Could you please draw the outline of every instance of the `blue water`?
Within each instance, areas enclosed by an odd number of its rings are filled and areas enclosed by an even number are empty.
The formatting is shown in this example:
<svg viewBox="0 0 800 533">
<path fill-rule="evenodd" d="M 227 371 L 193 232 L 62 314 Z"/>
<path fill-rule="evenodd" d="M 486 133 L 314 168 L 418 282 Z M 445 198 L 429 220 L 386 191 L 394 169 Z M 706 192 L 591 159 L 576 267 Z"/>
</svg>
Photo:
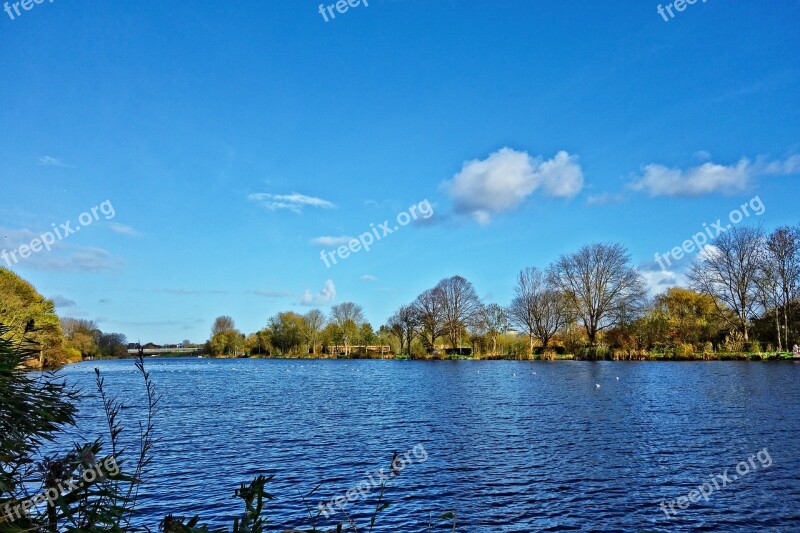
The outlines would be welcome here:
<svg viewBox="0 0 800 533">
<path fill-rule="evenodd" d="M 800 363 L 700 362 L 696 363 L 474 362 L 147 359 L 147 365 L 163 398 L 157 422 L 158 446 L 141 492 L 140 509 L 152 527 L 168 513 L 184 516 L 200 515 L 204 524 L 227 528 L 240 509 L 233 490 L 259 473 L 276 474 L 267 514 L 274 531 L 310 525 L 300 496 L 323 484 L 308 501 L 312 505 L 338 497 L 382 467 L 387 473 L 393 451 L 425 450 L 426 461 L 410 454 L 410 462 L 386 490 L 391 506 L 380 514 L 376 531 L 409 532 L 428 531 L 429 516 L 455 510 L 461 532 L 607 531 L 800 531 Z M 105 432 L 98 399 L 94 393 L 94 367 L 100 367 L 107 384 L 128 406 L 123 412 L 129 438 L 137 435 L 136 422 L 143 413 L 143 387 L 132 361 L 101 361 L 68 366 L 63 374 L 88 394 L 81 404 L 80 429 L 86 438 Z M 365 532 L 377 489 L 344 509 Z M 720 486 L 707 497 L 682 509 L 674 502 L 713 477 Z M 316 525 L 329 532 L 345 517 L 340 513 Z M 675 514 L 669 519 L 658 505 L 672 502 Z M 749 472 L 732 480 L 741 461 Z"/>
</svg>

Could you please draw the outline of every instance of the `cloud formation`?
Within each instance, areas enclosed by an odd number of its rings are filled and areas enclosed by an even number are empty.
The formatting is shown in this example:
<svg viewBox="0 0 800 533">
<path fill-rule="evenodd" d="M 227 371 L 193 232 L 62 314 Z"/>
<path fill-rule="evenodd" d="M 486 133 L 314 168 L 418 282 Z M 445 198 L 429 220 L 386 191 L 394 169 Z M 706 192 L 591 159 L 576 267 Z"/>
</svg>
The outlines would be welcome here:
<svg viewBox="0 0 800 533">
<path fill-rule="evenodd" d="M 347 245 L 354 238 L 350 236 L 322 236 L 312 239 L 311 243 L 318 246 L 327 247 L 335 247 L 343 245 Z"/>
<path fill-rule="evenodd" d="M 325 282 L 324 287 L 314 295 L 309 289 L 305 290 L 301 299 L 300 304 L 305 306 L 318 305 L 324 305 L 334 301 L 336 294 L 336 288 L 334 282 L 330 279 Z"/>
<path fill-rule="evenodd" d="M 41 166 L 51 166 L 56 167 L 67 168 L 71 166 L 58 159 L 48 155 L 44 155 L 39 158 L 37 164 Z"/>
<path fill-rule="evenodd" d="M 142 234 L 130 226 L 124 224 L 113 222 L 107 224 L 110 229 L 114 232 L 121 235 L 132 236 L 139 236 Z"/>
<path fill-rule="evenodd" d="M 527 152 L 514 150 L 506 147 L 494 152 L 486 160 L 474 160 L 465 162 L 461 171 L 450 180 L 444 182 L 442 186 L 453 201 L 457 213 L 470 216 L 481 224 L 488 224 L 494 215 L 515 209 L 527 198 L 538 190 L 547 196 L 561 198 L 571 198 L 581 192 L 584 178 L 582 169 L 578 162 L 578 158 L 564 151 L 559 151 L 553 159 L 545 160 L 541 157 L 532 157 Z"/>
<path fill-rule="evenodd" d="M 335 204 L 320 198 L 294 193 L 287 195 L 280 195 L 265 193 L 256 193 L 248 195 L 248 199 L 258 203 L 267 209 L 272 211 L 281 210 L 288 210 L 295 213 L 300 213 L 306 207 L 329 209 L 336 208 Z"/>
<path fill-rule="evenodd" d="M 800 172 L 800 156 L 796 155 L 782 161 L 768 162 L 762 159 L 752 162 L 746 158 L 742 158 L 735 165 L 723 165 L 710 162 L 684 170 L 651 163 L 643 167 L 643 172 L 629 187 L 634 190 L 644 192 L 651 196 L 691 197 L 712 194 L 734 194 L 746 190 L 756 178 L 773 175 L 792 175 Z"/>
<path fill-rule="evenodd" d="M 72 300 L 66 298 L 60 295 L 57 295 L 50 299 L 53 301 L 56 308 L 67 308 L 76 307 L 76 302 Z"/>
<path fill-rule="evenodd" d="M 39 239 L 42 235 L 27 228 L 15 229 L 0 227 L 0 252 L 5 252 L 11 265 L 4 260 L 0 262 L 4 267 L 25 267 L 42 271 L 73 272 L 93 272 L 113 269 L 123 264 L 123 260 L 113 255 L 105 249 L 97 247 L 67 244 L 62 241 L 56 241 L 49 251 L 43 248 L 23 259 L 18 252 L 21 245 L 29 246 L 34 239 Z"/>
</svg>

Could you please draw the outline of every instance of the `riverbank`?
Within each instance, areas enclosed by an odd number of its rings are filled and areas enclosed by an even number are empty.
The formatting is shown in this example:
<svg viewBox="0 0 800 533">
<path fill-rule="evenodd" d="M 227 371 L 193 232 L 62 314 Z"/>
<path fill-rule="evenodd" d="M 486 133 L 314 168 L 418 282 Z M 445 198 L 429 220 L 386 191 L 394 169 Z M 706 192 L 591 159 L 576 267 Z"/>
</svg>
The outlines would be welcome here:
<svg viewBox="0 0 800 533">
<path fill-rule="evenodd" d="M 199 356 L 179 355 L 166 353 L 162 355 L 154 355 L 145 359 L 170 359 L 174 358 L 193 359 L 263 359 L 286 360 L 403 360 L 426 361 L 597 361 L 624 362 L 632 361 L 647 362 L 691 362 L 736 361 L 769 362 L 782 361 L 800 361 L 800 357 L 793 357 L 791 353 L 729 353 L 695 354 L 688 356 L 677 356 L 672 354 L 656 353 L 645 355 L 637 355 L 593 358 L 571 354 L 551 355 L 537 355 L 527 358 L 522 358 L 511 356 L 462 356 L 434 357 L 410 357 L 406 355 L 360 356 L 343 357 L 343 356 L 334 357 L 322 355 L 307 355 L 267 356 L 263 355 L 245 356 Z M 106 358 L 95 358 L 87 361 L 93 361 L 129 359 L 134 357 L 108 357 Z M 73 364 L 80 361 L 68 363 Z"/>
</svg>

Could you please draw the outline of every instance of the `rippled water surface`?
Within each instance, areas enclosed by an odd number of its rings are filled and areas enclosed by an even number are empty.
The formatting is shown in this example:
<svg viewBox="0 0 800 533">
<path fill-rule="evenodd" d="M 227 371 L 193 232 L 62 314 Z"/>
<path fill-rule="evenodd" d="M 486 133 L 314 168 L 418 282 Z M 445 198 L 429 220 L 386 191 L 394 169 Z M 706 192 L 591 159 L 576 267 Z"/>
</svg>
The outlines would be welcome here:
<svg viewBox="0 0 800 533">
<path fill-rule="evenodd" d="M 275 474 L 268 511 L 271 524 L 289 528 L 309 525 L 301 496 L 323 483 L 309 503 L 315 504 L 341 495 L 380 468 L 388 467 L 393 451 L 405 452 L 421 444 L 428 457 L 408 465 L 386 493 L 392 505 L 381 513 L 376 531 L 427 532 L 429 515 L 457 511 L 459 532 L 601 531 L 800 531 L 800 364 L 728 362 L 698 363 L 467 362 L 150 359 L 146 361 L 163 398 L 156 428 L 160 441 L 142 492 L 141 508 L 152 525 L 169 513 L 186 516 L 200 514 L 204 522 L 215 527 L 228 526 L 240 508 L 232 496 L 238 485 L 260 473 Z M 94 393 L 94 367 L 100 367 L 108 387 L 126 403 L 127 435 L 135 436 L 137 419 L 143 412 L 142 383 L 131 361 L 103 361 L 70 365 L 63 374 L 87 394 L 81 404 L 80 429 L 85 438 L 104 432 L 99 400 Z M 674 501 L 714 477 L 720 489 L 681 510 Z M 373 503 L 370 499 L 346 507 L 364 532 Z M 672 502 L 677 515 L 669 520 L 658 504 Z M 319 524 L 327 530 L 341 514 Z M 717 475 L 731 480 L 724 488 Z M 747 459 L 764 448 L 761 458 Z"/>
</svg>

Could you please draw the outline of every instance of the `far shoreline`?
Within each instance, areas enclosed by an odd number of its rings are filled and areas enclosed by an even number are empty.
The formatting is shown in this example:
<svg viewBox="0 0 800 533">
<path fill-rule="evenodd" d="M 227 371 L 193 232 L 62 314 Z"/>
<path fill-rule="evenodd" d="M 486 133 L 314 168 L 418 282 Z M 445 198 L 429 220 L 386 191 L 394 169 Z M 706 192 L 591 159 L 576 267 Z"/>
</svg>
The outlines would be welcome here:
<svg viewBox="0 0 800 533">
<path fill-rule="evenodd" d="M 448 362 L 485 362 L 489 361 L 500 362 L 601 362 L 620 363 L 643 362 L 661 363 L 668 362 L 793 362 L 800 362 L 800 357 L 794 357 L 790 354 L 770 353 L 772 354 L 716 354 L 704 357 L 670 357 L 666 356 L 619 358 L 585 358 L 572 355 L 565 355 L 554 357 L 536 357 L 524 359 L 508 357 L 479 357 L 413 358 L 406 356 L 376 357 L 346 357 L 260 356 L 218 356 L 172 355 L 168 354 L 147 356 L 143 360 L 174 359 L 255 360 L 327 361 L 363 361 L 367 360 L 382 361 Z M 135 356 L 130 357 L 108 357 L 88 359 L 68 363 L 64 366 L 84 363 L 117 360 L 136 360 Z"/>
</svg>

